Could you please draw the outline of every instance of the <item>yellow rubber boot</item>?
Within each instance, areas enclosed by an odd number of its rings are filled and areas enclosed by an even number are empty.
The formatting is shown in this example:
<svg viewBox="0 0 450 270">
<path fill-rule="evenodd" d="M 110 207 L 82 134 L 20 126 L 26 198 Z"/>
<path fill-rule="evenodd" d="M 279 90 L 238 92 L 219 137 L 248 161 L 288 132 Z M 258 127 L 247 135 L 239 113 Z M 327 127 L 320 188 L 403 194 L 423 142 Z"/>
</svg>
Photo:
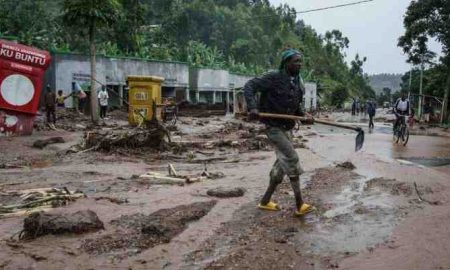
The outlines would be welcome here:
<svg viewBox="0 0 450 270">
<path fill-rule="evenodd" d="M 295 213 L 296 216 L 302 216 L 309 213 L 314 211 L 315 209 L 314 207 L 308 204 L 304 203 L 300 206 L 300 207 Z"/>
<path fill-rule="evenodd" d="M 272 211 L 279 211 L 281 208 L 278 206 L 279 205 L 271 201 L 265 205 L 259 204 L 258 203 L 258 208 L 260 209 Z"/>
</svg>

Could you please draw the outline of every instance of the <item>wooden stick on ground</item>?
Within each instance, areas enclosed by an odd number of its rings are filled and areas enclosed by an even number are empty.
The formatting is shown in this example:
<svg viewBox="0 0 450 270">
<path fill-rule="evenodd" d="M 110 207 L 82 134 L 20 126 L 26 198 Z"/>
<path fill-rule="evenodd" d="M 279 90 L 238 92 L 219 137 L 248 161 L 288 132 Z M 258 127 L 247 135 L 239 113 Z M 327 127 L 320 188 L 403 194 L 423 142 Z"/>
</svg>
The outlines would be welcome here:
<svg viewBox="0 0 450 270">
<path fill-rule="evenodd" d="M 420 200 L 428 203 L 434 205 L 438 205 L 441 203 L 438 201 L 431 201 L 424 199 L 421 195 L 418 190 L 418 187 L 415 181 L 414 184 L 414 185 L 417 196 L 418 194 L 419 200 Z"/>
<path fill-rule="evenodd" d="M 186 180 L 184 179 L 167 176 L 166 176 L 156 173 L 151 172 L 140 176 L 138 177 L 141 179 L 150 180 L 148 181 L 152 184 L 159 184 L 178 185 L 184 185 L 186 182 Z"/>
<path fill-rule="evenodd" d="M 168 167 L 169 175 L 172 176 L 177 176 L 175 177 L 179 176 L 173 165 L 169 163 Z"/>
<path fill-rule="evenodd" d="M 26 208 L 32 207 L 33 205 L 46 203 L 47 202 L 57 200 L 70 200 L 80 198 L 86 196 L 83 194 L 75 194 L 71 195 L 63 195 L 49 196 L 49 197 L 37 200 L 22 204 L 10 205 L 8 205 L 0 207 L 0 211 L 4 210 L 8 210 Z"/>
</svg>

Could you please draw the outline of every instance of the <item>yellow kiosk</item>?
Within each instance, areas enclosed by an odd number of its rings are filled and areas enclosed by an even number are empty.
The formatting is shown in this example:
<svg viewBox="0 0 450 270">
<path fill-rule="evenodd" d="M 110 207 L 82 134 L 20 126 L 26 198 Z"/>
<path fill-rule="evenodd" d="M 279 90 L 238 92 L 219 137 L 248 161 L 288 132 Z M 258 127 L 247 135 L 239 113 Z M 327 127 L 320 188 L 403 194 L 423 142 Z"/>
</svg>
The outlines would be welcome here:
<svg viewBox="0 0 450 270">
<path fill-rule="evenodd" d="M 141 117 L 144 116 L 148 121 L 154 117 L 160 121 L 161 115 L 161 85 L 165 78 L 154 76 L 133 76 L 127 76 L 129 90 L 128 94 L 129 108 L 129 113 L 128 117 L 130 125 L 139 125 L 144 119 Z"/>
</svg>

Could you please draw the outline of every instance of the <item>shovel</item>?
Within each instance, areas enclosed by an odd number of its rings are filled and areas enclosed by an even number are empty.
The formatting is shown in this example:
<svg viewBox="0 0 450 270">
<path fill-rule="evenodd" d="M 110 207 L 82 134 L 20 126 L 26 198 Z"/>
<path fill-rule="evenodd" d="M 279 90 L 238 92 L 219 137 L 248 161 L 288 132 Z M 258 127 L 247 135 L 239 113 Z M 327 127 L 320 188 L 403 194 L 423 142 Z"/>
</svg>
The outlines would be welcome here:
<svg viewBox="0 0 450 270">
<path fill-rule="evenodd" d="M 361 128 L 343 124 L 326 121 L 323 120 L 313 119 L 315 123 L 318 123 L 331 126 L 352 130 L 358 132 L 358 133 L 355 140 L 355 151 L 357 151 L 361 149 L 363 145 L 364 141 L 364 132 Z M 259 117 L 264 118 L 285 119 L 287 119 L 299 121 L 305 121 L 309 119 L 309 118 L 299 116 L 289 115 L 280 114 L 264 113 L 258 113 Z"/>
</svg>

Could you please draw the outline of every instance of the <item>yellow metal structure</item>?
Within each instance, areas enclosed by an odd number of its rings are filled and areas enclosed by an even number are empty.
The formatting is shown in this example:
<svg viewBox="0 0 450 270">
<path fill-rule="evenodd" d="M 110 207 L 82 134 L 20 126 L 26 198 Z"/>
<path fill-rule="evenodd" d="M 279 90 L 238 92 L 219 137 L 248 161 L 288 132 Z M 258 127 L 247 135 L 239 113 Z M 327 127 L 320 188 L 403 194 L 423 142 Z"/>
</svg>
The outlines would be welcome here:
<svg viewBox="0 0 450 270">
<path fill-rule="evenodd" d="M 161 119 L 161 113 L 158 113 L 158 109 L 155 113 L 154 108 L 160 107 L 161 103 L 161 85 L 165 78 L 153 76 L 127 76 L 128 85 L 129 89 L 128 95 L 129 107 L 129 116 L 128 114 L 129 123 L 133 125 L 138 125 L 143 122 L 142 116 L 149 120 L 155 115 L 157 119 Z M 155 105 L 153 104 L 155 101 Z"/>
</svg>

